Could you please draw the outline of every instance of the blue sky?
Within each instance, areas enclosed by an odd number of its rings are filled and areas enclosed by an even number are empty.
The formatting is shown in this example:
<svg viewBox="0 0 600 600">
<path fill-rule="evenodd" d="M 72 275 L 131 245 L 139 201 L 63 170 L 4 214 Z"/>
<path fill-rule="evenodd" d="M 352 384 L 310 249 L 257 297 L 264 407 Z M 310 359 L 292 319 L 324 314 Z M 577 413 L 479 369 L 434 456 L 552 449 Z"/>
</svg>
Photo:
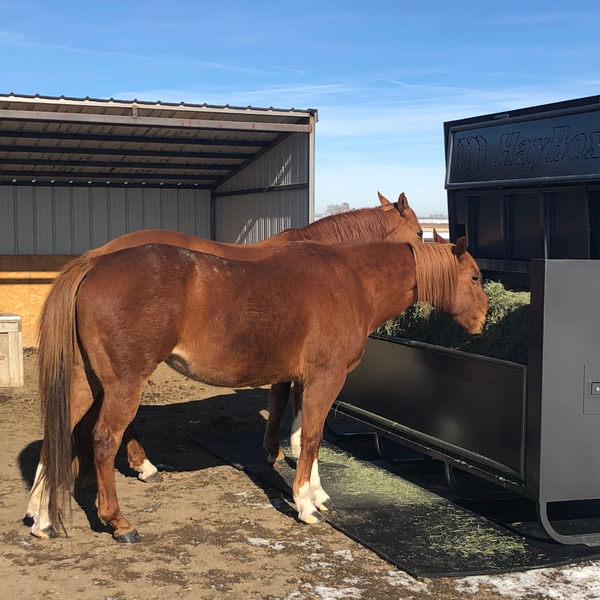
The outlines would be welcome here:
<svg viewBox="0 0 600 600">
<path fill-rule="evenodd" d="M 403 190 L 419 215 L 446 211 L 444 181 L 443 121 L 585 96 L 600 94 L 600 3 L 585 0 L 574 3 L 547 1 L 514 2 L 362 1 L 242 2 L 168 1 L 60 1 L 0 0 L 0 92 L 5 93 L 172 101 L 284 108 L 317 108 L 316 204 L 317 213 L 331 203 L 347 202 L 355 208 L 377 204 L 376 190 L 394 200 Z"/>
</svg>

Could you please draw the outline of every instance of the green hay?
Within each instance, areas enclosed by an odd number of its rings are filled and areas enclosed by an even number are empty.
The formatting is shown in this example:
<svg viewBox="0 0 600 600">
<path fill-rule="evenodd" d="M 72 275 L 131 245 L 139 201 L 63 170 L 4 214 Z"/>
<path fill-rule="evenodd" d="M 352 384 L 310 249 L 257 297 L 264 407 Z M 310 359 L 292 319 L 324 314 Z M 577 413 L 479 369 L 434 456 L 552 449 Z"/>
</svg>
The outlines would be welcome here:
<svg viewBox="0 0 600 600">
<path fill-rule="evenodd" d="M 506 290 L 502 284 L 497 282 L 486 282 L 483 287 L 489 298 L 488 314 L 483 333 L 479 335 L 471 335 L 436 311 L 428 304 L 418 303 L 410 307 L 400 315 L 384 323 L 376 332 L 383 335 L 427 343 L 527 365 L 529 344 L 529 314 L 530 292 L 514 292 Z"/>
<path fill-rule="evenodd" d="M 343 451 L 322 445 L 319 451 L 319 460 L 325 463 L 335 463 L 342 464 L 344 468 L 339 471 L 338 480 L 342 486 L 345 494 L 359 496 L 368 495 L 374 491 L 382 497 L 399 506 L 431 504 L 435 504 L 440 501 L 438 497 L 415 485 L 404 480 L 389 472 L 373 467 L 366 463 Z"/>
<path fill-rule="evenodd" d="M 436 554 L 454 557 L 454 560 L 468 564 L 474 560 L 480 561 L 484 557 L 488 568 L 496 564 L 503 565 L 510 556 L 514 562 L 530 553 L 522 538 L 499 530 L 481 516 L 466 510 L 458 510 L 454 504 L 431 492 L 394 474 L 364 462 L 345 451 L 322 444 L 319 453 L 322 482 L 326 490 L 330 483 L 325 465 L 335 465 L 334 476 L 336 490 L 343 490 L 344 497 L 355 496 L 355 506 L 371 506 L 376 498 L 376 505 L 388 504 L 398 510 L 398 518 L 422 530 L 426 545 Z"/>
</svg>

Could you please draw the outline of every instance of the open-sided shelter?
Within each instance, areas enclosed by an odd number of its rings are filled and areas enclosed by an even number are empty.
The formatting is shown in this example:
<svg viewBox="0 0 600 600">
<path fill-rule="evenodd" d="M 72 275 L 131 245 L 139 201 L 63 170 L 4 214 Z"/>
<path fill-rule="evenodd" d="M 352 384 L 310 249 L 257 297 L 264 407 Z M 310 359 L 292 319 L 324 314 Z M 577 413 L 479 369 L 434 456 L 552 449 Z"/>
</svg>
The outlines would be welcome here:
<svg viewBox="0 0 600 600">
<path fill-rule="evenodd" d="M 284 110 L 151 102 L 7 95 L 0 95 L 0 311 L 22 315 L 24 346 L 35 345 L 35 321 L 56 272 L 71 258 L 123 234 L 145 228 L 164 228 L 225 242 L 248 243 L 259 241 L 290 227 L 302 227 L 314 219 L 314 150 L 317 110 Z"/>
</svg>

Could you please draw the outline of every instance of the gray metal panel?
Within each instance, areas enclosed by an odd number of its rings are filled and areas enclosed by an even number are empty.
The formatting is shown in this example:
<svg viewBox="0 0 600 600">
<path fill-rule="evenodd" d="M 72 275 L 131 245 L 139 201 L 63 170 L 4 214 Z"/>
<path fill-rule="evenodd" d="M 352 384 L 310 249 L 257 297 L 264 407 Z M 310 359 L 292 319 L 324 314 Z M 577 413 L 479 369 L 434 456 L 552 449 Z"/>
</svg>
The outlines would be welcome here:
<svg viewBox="0 0 600 600">
<path fill-rule="evenodd" d="M 206 190 L 198 190 L 194 192 L 193 203 L 196 217 L 195 224 L 195 236 L 210 239 L 211 237 L 211 224 L 210 201 L 210 191 Z M 180 193 L 185 198 L 187 194 L 186 190 L 181 190 Z"/>
<path fill-rule="evenodd" d="M 34 191 L 32 187 L 20 187 L 16 189 L 16 233 L 17 237 L 16 244 L 16 252 L 20 254 L 35 254 L 35 217 L 33 195 L 34 197 Z"/>
<path fill-rule="evenodd" d="M 131 232 L 143 229 L 145 228 L 144 219 L 144 201 L 143 194 L 144 190 L 140 188 L 127 188 L 126 193 L 127 221 L 127 232 Z"/>
<path fill-rule="evenodd" d="M 539 463 L 539 499 L 546 502 L 600 498 L 600 414 L 585 414 L 584 409 L 589 392 L 586 377 L 586 364 L 593 366 L 600 366 L 600 321 L 598 314 L 600 303 L 600 261 L 578 260 L 536 261 L 532 262 L 532 340 L 530 370 L 537 369 L 537 375 L 530 380 L 528 397 L 529 407 L 530 431 L 539 424 L 540 429 L 538 454 L 531 445 L 536 439 L 528 440 L 528 453 L 533 461 L 532 470 Z"/>
<path fill-rule="evenodd" d="M 53 189 L 46 187 L 34 188 L 34 208 L 35 214 L 34 218 L 35 226 L 35 254 L 52 254 L 54 251 L 54 230 Z"/>
<path fill-rule="evenodd" d="M 92 247 L 98 247 L 103 245 L 109 241 L 109 189 L 105 188 L 90 188 L 91 204 L 90 202 L 91 214 L 91 225 Z"/>
<path fill-rule="evenodd" d="M 109 201 L 109 233 L 110 239 L 114 239 L 128 232 L 127 190 L 124 188 L 115 188 L 110 190 Z"/>
<path fill-rule="evenodd" d="M 55 226 L 54 239 L 54 252 L 58 254 L 73 254 L 72 243 L 73 230 L 72 223 L 73 210 L 72 207 L 72 193 L 73 189 L 69 187 L 58 187 L 53 189 L 54 195 L 54 220 Z"/>
<path fill-rule="evenodd" d="M 90 220 L 90 188 L 73 188 L 73 214 L 72 218 L 73 226 L 73 246 L 72 251 L 76 254 L 83 253 L 92 247 Z"/>
<path fill-rule="evenodd" d="M 308 189 L 304 190 L 278 191 L 251 194 L 219 197 L 217 201 L 216 218 L 216 240 L 233 243 L 254 243 L 272 236 L 290 227 L 301 227 L 307 225 L 308 205 Z"/>
<path fill-rule="evenodd" d="M 161 228 L 161 212 L 160 189 L 144 189 L 144 228 L 149 229 L 157 229 Z"/>
<path fill-rule="evenodd" d="M 307 183 L 309 174 L 309 134 L 297 133 L 289 136 L 276 146 L 261 157 L 249 165 L 239 173 L 217 188 L 217 193 L 226 192 L 303 183 Z"/>
<path fill-rule="evenodd" d="M 0 186 L 0 254 L 16 254 L 16 246 L 15 227 L 16 223 L 15 208 L 15 194 L 16 190 L 12 187 Z"/>
<path fill-rule="evenodd" d="M 210 190 L 172 189 L 114 188 L 108 187 L 0 186 L 0 254 L 79 254 L 128 232 L 145 228 L 165 228 L 203 237 L 210 238 Z"/>
<path fill-rule="evenodd" d="M 164 190 L 161 190 L 161 228 L 175 231 L 179 231 L 179 213 L 178 190 L 174 189 L 168 189 Z"/>
<path fill-rule="evenodd" d="M 178 190 L 179 206 L 179 230 L 184 233 L 201 237 L 210 238 L 210 192 L 204 192 L 205 199 L 200 199 L 199 194 L 201 193 L 193 190 L 186 189 Z M 196 209 L 203 214 L 207 213 L 204 219 L 204 227 L 197 228 L 196 221 Z"/>
</svg>

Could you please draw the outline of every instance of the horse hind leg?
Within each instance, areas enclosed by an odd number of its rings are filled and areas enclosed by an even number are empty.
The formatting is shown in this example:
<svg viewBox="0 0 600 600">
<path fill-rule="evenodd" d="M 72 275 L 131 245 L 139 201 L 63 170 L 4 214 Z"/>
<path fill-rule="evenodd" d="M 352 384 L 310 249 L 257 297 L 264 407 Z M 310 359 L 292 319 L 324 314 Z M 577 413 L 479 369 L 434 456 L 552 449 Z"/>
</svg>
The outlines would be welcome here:
<svg viewBox="0 0 600 600">
<path fill-rule="evenodd" d="M 41 539 L 53 538 L 58 536 L 56 525 L 50 522 L 48 507 L 48 498 L 44 486 L 44 469 L 42 458 L 40 458 L 28 501 L 26 515 L 34 521 L 31 530 L 31 534 Z M 85 370 L 81 361 L 73 368 L 70 398 L 71 416 L 71 432 L 75 428 L 93 404 L 94 398 Z"/>
<path fill-rule="evenodd" d="M 153 463 L 150 462 L 141 444 L 133 422 L 127 426 L 123 436 L 123 443 L 125 444 L 130 467 L 134 470 L 138 472 L 138 480 L 148 483 L 155 483 L 162 482 L 163 479 L 161 474 Z"/>
<path fill-rule="evenodd" d="M 280 446 L 279 436 L 281 419 L 288 401 L 291 384 L 290 382 L 283 382 L 272 385 L 269 394 L 269 416 L 267 422 L 266 429 L 263 441 L 263 446 L 269 452 L 268 461 L 275 467 L 281 467 L 285 465 L 285 456 L 283 451 Z"/>
<path fill-rule="evenodd" d="M 125 543 L 134 543 L 141 540 L 137 531 L 131 523 L 125 518 L 120 509 L 117 498 L 114 468 L 116 454 L 122 441 L 124 433 L 132 421 L 138 408 L 141 397 L 142 388 L 146 381 L 133 384 L 122 380 L 113 384 L 105 389 L 104 401 L 97 421 L 93 431 L 94 453 L 98 487 L 98 515 L 101 521 L 113 528 L 113 536 L 117 541 Z"/>
<path fill-rule="evenodd" d="M 293 401 L 293 419 L 290 439 L 291 453 L 295 458 L 299 458 L 301 451 L 302 416 L 302 392 L 303 388 L 301 382 L 295 382 L 293 392 L 294 392 Z"/>
</svg>

